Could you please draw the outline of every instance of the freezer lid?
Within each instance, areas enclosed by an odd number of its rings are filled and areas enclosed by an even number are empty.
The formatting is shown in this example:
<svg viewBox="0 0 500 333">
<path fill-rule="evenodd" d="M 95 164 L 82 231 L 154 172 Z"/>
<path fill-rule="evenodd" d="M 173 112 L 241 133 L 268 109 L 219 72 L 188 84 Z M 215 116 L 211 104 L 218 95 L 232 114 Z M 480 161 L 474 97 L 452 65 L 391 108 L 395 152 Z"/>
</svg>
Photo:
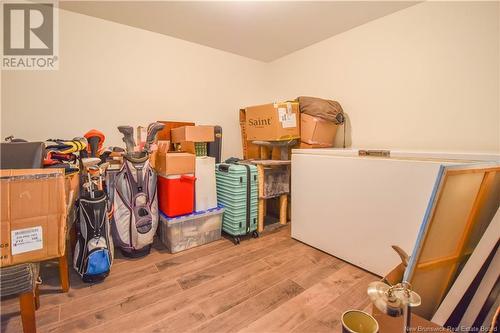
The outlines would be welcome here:
<svg viewBox="0 0 500 333">
<path fill-rule="evenodd" d="M 397 159 L 436 160 L 466 162 L 491 161 L 500 162 L 500 154 L 491 153 L 469 152 L 447 152 L 407 150 L 372 149 L 354 148 L 319 148 L 317 149 L 293 149 L 292 154 L 345 157 L 366 157 L 393 158 Z"/>
</svg>

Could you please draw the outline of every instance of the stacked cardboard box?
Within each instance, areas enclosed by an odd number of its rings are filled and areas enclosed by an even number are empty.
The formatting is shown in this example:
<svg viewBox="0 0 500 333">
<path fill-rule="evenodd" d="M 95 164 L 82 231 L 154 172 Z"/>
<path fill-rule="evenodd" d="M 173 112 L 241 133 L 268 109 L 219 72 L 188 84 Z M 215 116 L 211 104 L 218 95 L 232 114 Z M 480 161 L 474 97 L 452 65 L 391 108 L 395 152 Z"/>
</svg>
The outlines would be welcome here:
<svg viewBox="0 0 500 333">
<path fill-rule="evenodd" d="M 178 150 L 181 150 L 195 154 L 197 156 L 207 156 L 207 142 L 212 142 L 215 140 L 214 133 L 214 126 L 181 126 L 183 127 L 178 127 L 171 130 L 171 140 L 174 144 Z"/>
<path fill-rule="evenodd" d="M 333 147 L 334 142 L 338 126 L 334 123 L 323 119 L 306 114 L 301 114 L 301 143 L 306 144 L 304 145 L 301 144 L 301 148 L 316 148 Z"/>
<path fill-rule="evenodd" d="M 170 216 L 174 216 L 192 213 L 194 209 L 195 155 L 190 153 L 175 151 L 170 151 L 170 145 L 169 141 L 159 141 L 157 150 L 152 159 L 152 164 L 158 175 L 158 203 L 160 211 L 165 214 Z"/>
<path fill-rule="evenodd" d="M 281 102 L 247 107 L 240 110 L 240 123 L 242 136 L 243 154 L 245 159 L 256 159 L 260 158 L 259 147 L 251 142 L 256 141 L 288 141 L 300 138 L 300 117 L 299 106 L 297 102 Z M 280 159 L 280 154 L 279 150 L 273 150 L 272 155 L 272 159 Z"/>
<path fill-rule="evenodd" d="M 159 231 L 162 240 L 171 252 L 176 252 L 219 239 L 221 234 L 221 224 L 223 208 L 217 208 L 217 201 L 215 179 L 215 158 L 195 155 L 206 155 L 206 152 L 196 153 L 196 143 L 214 142 L 214 126 L 199 126 L 189 125 L 172 128 L 169 135 L 170 140 L 174 143 L 174 150 L 170 150 L 171 146 L 170 141 L 158 141 L 158 150 L 154 153 L 153 162 L 154 167 L 158 174 L 158 199 L 161 213 Z"/>
<path fill-rule="evenodd" d="M 298 102 L 293 101 L 291 102 L 285 102 L 246 107 L 241 109 L 239 114 L 243 149 L 243 155 L 244 159 L 260 159 L 260 153 L 259 146 L 251 142 L 254 141 L 278 141 L 296 139 L 300 137 L 300 143 L 292 148 L 322 148 L 333 147 L 337 131 L 338 125 L 325 119 L 300 112 Z M 279 151 L 273 150 L 272 159 L 280 159 Z"/>
<path fill-rule="evenodd" d="M 151 163 L 159 176 L 164 176 L 186 174 L 194 174 L 195 170 L 195 155 L 191 153 L 175 151 L 170 150 L 170 141 L 158 141 L 157 145 L 158 149 L 153 155 L 151 159 Z"/>
</svg>

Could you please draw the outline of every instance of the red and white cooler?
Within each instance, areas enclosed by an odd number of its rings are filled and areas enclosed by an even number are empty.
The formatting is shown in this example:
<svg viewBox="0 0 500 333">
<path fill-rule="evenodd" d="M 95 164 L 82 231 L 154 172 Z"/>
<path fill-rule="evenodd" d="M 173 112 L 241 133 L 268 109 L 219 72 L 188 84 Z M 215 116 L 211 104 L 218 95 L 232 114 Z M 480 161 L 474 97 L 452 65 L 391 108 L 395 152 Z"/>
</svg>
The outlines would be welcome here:
<svg viewBox="0 0 500 333">
<path fill-rule="evenodd" d="M 174 175 L 164 176 L 158 175 L 158 182 L 157 186 L 158 196 L 158 203 L 160 211 L 168 217 L 174 217 L 191 213 L 194 211 L 195 189 L 195 185 L 196 177 L 192 174 L 184 174 L 182 175 Z"/>
</svg>

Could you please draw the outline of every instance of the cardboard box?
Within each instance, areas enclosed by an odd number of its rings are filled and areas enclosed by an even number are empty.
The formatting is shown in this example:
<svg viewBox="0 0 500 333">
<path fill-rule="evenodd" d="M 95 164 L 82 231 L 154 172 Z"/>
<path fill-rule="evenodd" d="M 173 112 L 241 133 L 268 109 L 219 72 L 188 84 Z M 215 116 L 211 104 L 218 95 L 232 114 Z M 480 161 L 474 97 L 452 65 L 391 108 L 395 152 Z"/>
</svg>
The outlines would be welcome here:
<svg viewBox="0 0 500 333">
<path fill-rule="evenodd" d="M 193 174 L 195 171 L 195 155 L 190 153 L 180 152 L 172 152 L 168 150 L 169 146 L 168 141 L 158 141 L 158 150 L 155 152 L 152 164 L 157 173 L 162 176 L 185 174 Z"/>
<path fill-rule="evenodd" d="M 60 169 L 25 169 L 13 170 L 0 170 L 0 195 L 1 199 L 0 224 L 0 267 L 29 262 L 36 262 L 55 258 L 63 256 L 65 252 L 66 224 L 66 203 L 64 171 Z M 74 186 L 70 181 L 67 186 Z"/>
<path fill-rule="evenodd" d="M 186 126 L 193 126 L 196 124 L 192 122 L 184 122 L 162 121 L 157 121 L 159 122 L 163 124 L 164 124 L 164 129 L 158 132 L 157 136 L 157 140 L 160 141 L 169 141 L 170 143 L 170 150 L 173 150 L 171 138 L 171 130 L 175 128 Z"/>
<path fill-rule="evenodd" d="M 187 141 L 183 141 L 178 143 L 173 144 L 173 151 L 184 152 L 195 154 L 195 143 L 193 142 Z"/>
<path fill-rule="evenodd" d="M 170 151 L 171 151 L 171 144 L 169 140 L 160 140 L 162 141 L 157 141 L 156 146 L 156 150 L 153 151 L 150 156 L 149 162 L 153 169 L 156 169 L 156 163 L 157 157 L 160 152 L 164 153 L 164 154 Z"/>
<path fill-rule="evenodd" d="M 247 107 L 247 108 L 240 110 L 245 113 L 245 127 L 246 137 L 248 141 L 260 140 L 267 141 L 279 141 L 296 139 L 300 137 L 300 129 L 299 131 L 300 121 L 299 104 L 296 102 L 287 102 L 285 103 L 278 103 Z"/>
<path fill-rule="evenodd" d="M 302 114 L 301 119 L 300 136 L 302 142 L 313 145 L 315 144 L 331 146 L 333 145 L 338 126 L 332 122 L 316 117 L 306 114 Z"/>
<path fill-rule="evenodd" d="M 159 175 L 164 176 L 184 174 L 191 174 L 195 172 L 195 155 L 190 153 L 179 152 L 175 152 L 161 153 L 161 152 L 157 154 L 155 165 L 155 169 Z"/>
<path fill-rule="evenodd" d="M 75 173 L 77 174 L 67 175 L 65 177 L 65 199 L 66 207 L 68 207 L 74 204 L 76 200 L 79 196 L 79 191 L 80 177 L 79 173 Z"/>
<path fill-rule="evenodd" d="M 171 141 L 174 143 L 179 143 L 188 141 L 189 142 L 212 142 L 215 140 L 214 135 L 214 126 L 185 126 L 181 127 L 175 128 L 171 130 Z"/>
<path fill-rule="evenodd" d="M 246 114 L 244 109 L 240 109 L 240 123 L 242 143 L 243 155 L 243 159 L 247 160 L 256 159 L 262 159 L 261 154 L 260 148 L 257 144 L 253 144 L 251 140 L 247 140 L 246 129 Z M 271 159 L 279 160 L 281 158 L 280 149 L 274 149 L 271 154 Z M 263 158 L 268 159 L 269 157 Z"/>
<path fill-rule="evenodd" d="M 165 125 L 163 130 L 158 132 L 157 137 L 158 140 L 165 141 L 171 141 L 171 130 L 175 128 L 186 126 L 193 126 L 196 124 L 192 122 L 183 122 L 163 121 L 157 121 Z"/>
<path fill-rule="evenodd" d="M 259 159 L 260 157 L 260 153 L 259 146 L 256 145 L 247 139 L 246 128 L 246 116 L 245 109 L 241 109 L 239 113 L 240 124 L 242 143 L 243 155 L 243 159 L 247 160 L 252 159 Z"/>
</svg>

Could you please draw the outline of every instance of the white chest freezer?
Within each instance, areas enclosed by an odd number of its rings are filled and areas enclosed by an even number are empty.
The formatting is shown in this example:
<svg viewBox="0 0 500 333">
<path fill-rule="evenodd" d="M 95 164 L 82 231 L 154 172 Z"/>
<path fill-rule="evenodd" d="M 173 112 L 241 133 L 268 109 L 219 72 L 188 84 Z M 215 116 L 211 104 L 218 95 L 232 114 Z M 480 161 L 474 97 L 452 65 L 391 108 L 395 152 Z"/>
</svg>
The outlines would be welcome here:
<svg viewBox="0 0 500 333">
<path fill-rule="evenodd" d="M 441 164 L 451 164 L 474 163 L 480 161 L 500 161 L 500 154 L 443 153 L 391 151 L 389 156 L 385 156 L 383 151 L 367 151 L 379 156 L 359 156 L 365 152 L 358 149 L 297 149 L 292 151 L 292 237 L 382 277 L 400 263 L 400 259 L 390 246 L 397 245 L 407 252 L 411 254 Z"/>
</svg>

